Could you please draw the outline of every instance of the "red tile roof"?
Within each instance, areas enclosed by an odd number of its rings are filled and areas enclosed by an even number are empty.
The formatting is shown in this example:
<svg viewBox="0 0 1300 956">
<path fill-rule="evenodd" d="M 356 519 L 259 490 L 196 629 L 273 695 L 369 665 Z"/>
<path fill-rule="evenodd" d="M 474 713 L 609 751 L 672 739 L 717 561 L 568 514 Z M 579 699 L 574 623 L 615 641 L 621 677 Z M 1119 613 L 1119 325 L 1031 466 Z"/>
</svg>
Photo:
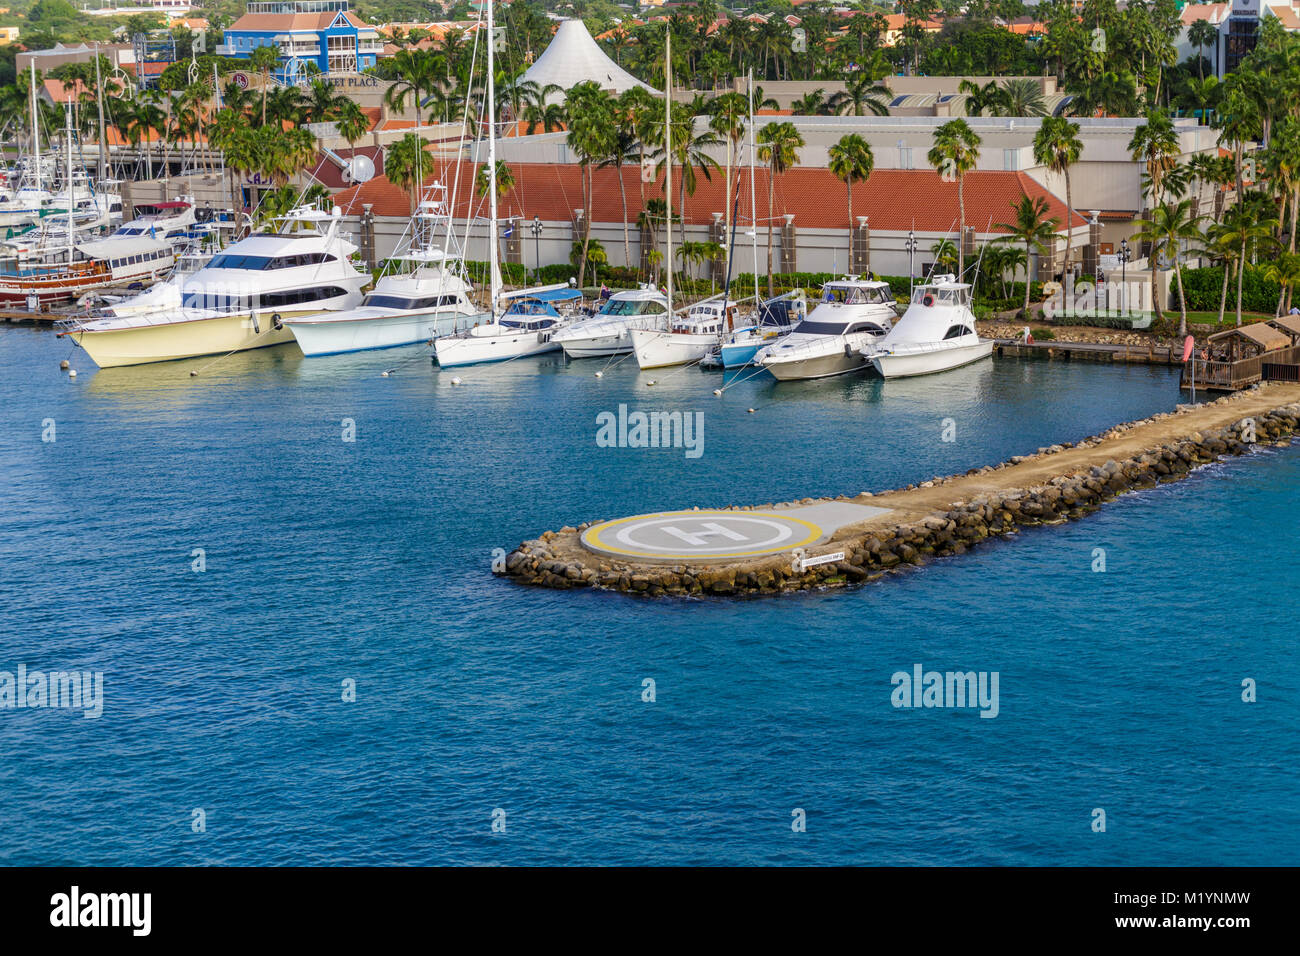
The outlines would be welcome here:
<svg viewBox="0 0 1300 956">
<path fill-rule="evenodd" d="M 873 230 L 951 233 L 958 215 L 957 184 L 944 182 L 934 170 L 877 170 L 867 182 L 854 184 L 854 216 L 866 215 Z M 500 216 L 537 216 L 546 221 L 569 221 L 583 204 L 579 165 L 508 163 L 516 183 L 500 203 Z M 824 168 L 795 168 L 777 178 L 773 216 L 794 213 L 796 226 L 844 230 L 848 225 L 845 184 Z M 1012 204 L 1024 195 L 1046 199 L 1050 215 L 1065 223 L 1066 204 L 1029 176 L 1018 171 L 974 171 L 966 175 L 964 190 L 967 223 L 981 233 L 999 231 L 994 224 L 1013 220 Z M 410 197 L 382 176 L 337 194 L 335 200 L 347 214 L 360 214 L 362 203 L 371 203 L 376 216 L 409 216 Z M 699 176 L 697 192 L 686 199 L 685 221 L 704 225 L 725 208 L 725 174 L 716 171 L 711 181 Z M 593 222 L 622 222 L 622 205 L 615 169 L 594 170 Z M 461 160 L 460 186 L 455 215 L 482 215 L 480 198 L 468 196 L 477 166 Z M 633 165 L 622 170 L 630 221 L 642 209 L 640 169 Z M 757 173 L 758 219 L 766 220 L 767 175 L 761 168 Z M 451 188 L 457 160 L 439 161 L 433 177 Z M 660 182 L 645 185 L 646 198 L 663 198 Z M 747 204 L 747 170 L 741 169 L 742 211 Z M 1076 210 L 1072 220 L 1075 227 L 1086 225 L 1087 219 Z"/>
</svg>

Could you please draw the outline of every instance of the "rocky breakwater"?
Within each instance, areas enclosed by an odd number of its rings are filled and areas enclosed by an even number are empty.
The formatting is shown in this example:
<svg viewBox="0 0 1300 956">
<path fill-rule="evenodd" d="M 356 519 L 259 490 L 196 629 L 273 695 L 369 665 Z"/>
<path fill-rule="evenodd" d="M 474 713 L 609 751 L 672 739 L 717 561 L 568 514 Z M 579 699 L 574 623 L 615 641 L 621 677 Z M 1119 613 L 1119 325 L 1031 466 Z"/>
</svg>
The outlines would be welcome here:
<svg viewBox="0 0 1300 956">
<path fill-rule="evenodd" d="M 579 537 L 593 522 L 546 533 L 519 546 L 505 558 L 503 573 L 521 583 L 556 588 L 592 587 L 652 596 L 765 594 L 843 586 L 876 580 L 899 568 L 917 566 L 936 556 L 958 555 L 982 541 L 1023 527 L 1058 523 L 1084 516 L 1120 494 L 1182 478 L 1199 465 L 1248 452 L 1254 444 L 1285 443 L 1300 429 L 1300 386 L 1269 384 L 1208 403 L 1121 425 L 1083 441 L 1046 447 L 1008 461 L 892 491 L 755 506 L 731 506 L 720 510 L 765 511 L 836 501 L 876 505 L 890 510 L 877 518 L 839 529 L 829 540 L 810 550 L 809 556 L 843 553 L 844 558 L 808 567 L 800 566 L 790 553 L 732 563 L 691 565 L 638 564 L 594 554 L 582 547 Z"/>
</svg>

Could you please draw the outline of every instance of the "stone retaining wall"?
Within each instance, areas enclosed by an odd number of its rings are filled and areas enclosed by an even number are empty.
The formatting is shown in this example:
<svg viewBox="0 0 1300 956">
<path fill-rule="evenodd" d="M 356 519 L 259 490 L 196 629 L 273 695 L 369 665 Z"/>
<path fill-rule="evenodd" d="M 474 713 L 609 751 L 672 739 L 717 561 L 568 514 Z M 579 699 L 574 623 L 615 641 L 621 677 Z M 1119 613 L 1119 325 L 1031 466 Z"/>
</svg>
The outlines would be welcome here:
<svg viewBox="0 0 1300 956">
<path fill-rule="evenodd" d="M 1122 493 L 1180 479 L 1197 466 L 1250 450 L 1248 429 L 1253 425 L 1256 444 L 1285 442 L 1300 429 L 1299 402 L 1206 433 L 1195 432 L 1120 461 L 1110 460 L 1087 471 L 1058 475 L 1046 483 L 976 495 L 924 518 L 834 537 L 824 549 L 845 552 L 844 560 L 795 572 L 790 555 L 780 555 L 728 565 L 657 566 L 620 562 L 588 552 L 578 543 L 578 536 L 595 522 L 564 528 L 524 543 L 506 557 L 504 573 L 520 583 L 556 588 L 592 587 L 650 595 L 710 595 L 763 594 L 841 586 L 876 580 L 895 568 L 923 564 L 929 557 L 960 554 L 984 539 L 1006 534 L 1022 527 L 1063 522 L 1085 515 Z M 908 486 L 900 491 L 929 488 L 972 475 L 992 474 L 1028 460 L 1040 460 L 1070 448 L 1096 446 L 1176 413 L 1162 413 L 1148 419 L 1116 426 L 1101 435 L 1078 442 L 1039 449 L 1035 455 L 1014 457 L 1001 464 Z M 724 510 L 759 510 L 836 500 L 869 503 L 875 496 L 866 491 L 855 498 L 812 499 L 759 506 L 732 506 Z M 1238 396 L 1226 396 L 1210 406 L 1233 401 Z"/>
</svg>

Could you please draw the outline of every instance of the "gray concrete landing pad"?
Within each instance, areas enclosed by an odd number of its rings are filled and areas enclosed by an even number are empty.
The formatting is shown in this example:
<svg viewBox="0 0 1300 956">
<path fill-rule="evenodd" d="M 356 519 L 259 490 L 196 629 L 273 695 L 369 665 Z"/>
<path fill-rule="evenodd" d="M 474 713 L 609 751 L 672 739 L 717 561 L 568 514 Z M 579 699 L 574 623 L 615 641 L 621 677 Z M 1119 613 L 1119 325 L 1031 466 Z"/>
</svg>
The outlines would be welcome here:
<svg viewBox="0 0 1300 956">
<path fill-rule="evenodd" d="M 806 548 L 825 542 L 841 527 L 866 521 L 886 513 L 890 509 L 840 502 L 830 502 L 793 508 L 752 511 L 694 510 L 639 515 L 593 525 L 580 536 L 583 546 L 594 553 L 641 563 L 706 564 L 739 561 Z"/>
</svg>

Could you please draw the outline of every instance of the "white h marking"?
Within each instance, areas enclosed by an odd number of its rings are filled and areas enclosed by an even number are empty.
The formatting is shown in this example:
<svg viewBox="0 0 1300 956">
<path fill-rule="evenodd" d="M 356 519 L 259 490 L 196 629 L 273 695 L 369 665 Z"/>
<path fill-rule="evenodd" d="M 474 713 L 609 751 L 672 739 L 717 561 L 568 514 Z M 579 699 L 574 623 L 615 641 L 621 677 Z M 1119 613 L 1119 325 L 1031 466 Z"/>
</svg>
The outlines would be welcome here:
<svg viewBox="0 0 1300 956">
<path fill-rule="evenodd" d="M 707 544 L 707 538 L 711 535 L 722 536 L 733 541 L 744 542 L 749 540 L 747 536 L 714 522 L 704 522 L 702 530 L 695 532 L 688 532 L 673 526 L 664 526 L 663 531 L 674 536 L 693 547 L 701 547 Z"/>
</svg>

